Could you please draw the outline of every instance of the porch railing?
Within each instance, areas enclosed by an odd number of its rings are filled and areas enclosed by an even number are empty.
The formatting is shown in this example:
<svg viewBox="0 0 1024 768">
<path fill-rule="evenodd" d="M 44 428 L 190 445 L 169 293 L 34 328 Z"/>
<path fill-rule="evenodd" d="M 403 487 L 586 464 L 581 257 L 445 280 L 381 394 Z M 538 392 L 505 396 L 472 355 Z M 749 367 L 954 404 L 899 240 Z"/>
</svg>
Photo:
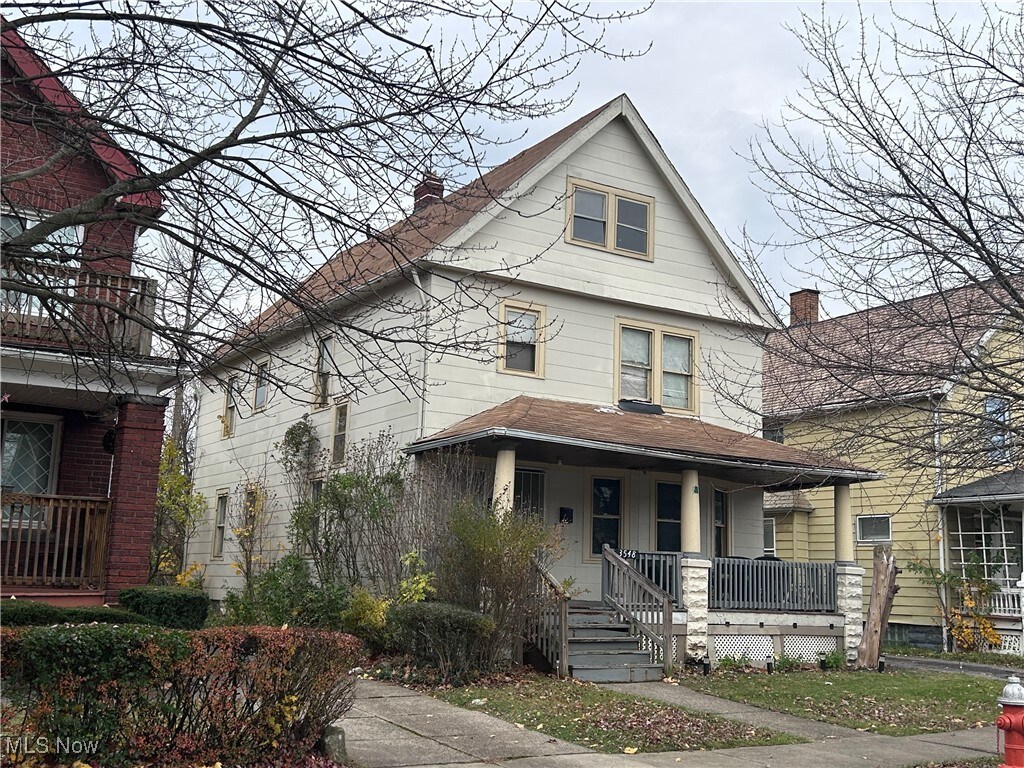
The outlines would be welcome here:
<svg viewBox="0 0 1024 768">
<path fill-rule="evenodd" d="M 666 675 L 672 675 L 674 663 L 673 638 L 673 613 L 675 602 L 670 594 L 634 568 L 627 560 L 605 545 L 602 556 L 602 602 L 616 610 L 622 619 L 630 624 L 634 634 L 638 634 L 649 642 L 653 661 L 662 663 Z"/>
<path fill-rule="evenodd" d="M 970 609 L 986 616 L 1012 618 L 1021 618 L 1022 614 L 1021 596 L 1019 590 L 1011 591 L 997 591 L 982 595 L 974 594 L 975 606 Z M 955 599 L 958 606 L 963 607 L 964 602 L 962 593 L 957 593 Z"/>
<path fill-rule="evenodd" d="M 544 656 L 560 676 L 567 676 L 569 672 L 568 634 L 569 622 L 568 614 L 569 598 L 562 585 L 534 559 L 533 586 L 531 592 L 533 599 L 532 614 L 527 624 L 526 640 L 534 645 Z"/>
<path fill-rule="evenodd" d="M 836 563 L 791 562 L 737 558 L 714 558 L 710 578 L 709 608 L 721 610 L 752 610 L 808 612 L 835 612 L 837 604 L 836 593 Z"/>
<path fill-rule="evenodd" d="M 646 552 L 631 550 L 619 550 L 618 553 L 625 559 L 638 571 L 671 595 L 677 605 L 682 605 L 681 584 L 681 555 L 677 553 Z"/>
<path fill-rule="evenodd" d="M 0 525 L 0 551 L 4 555 L 0 576 L 4 585 L 70 587 L 101 587 L 104 581 L 107 529 L 110 507 L 109 499 L 3 492 Z"/>
<path fill-rule="evenodd" d="M 0 272 L 0 278 L 6 284 L 0 294 L 3 334 L 10 340 L 23 339 L 65 345 L 69 343 L 82 342 L 147 356 L 151 350 L 151 332 L 145 325 L 155 314 L 156 281 L 139 276 L 99 273 L 72 265 L 40 261 L 29 264 L 14 264 L 12 259 Z M 36 294 L 18 290 L 18 283 L 45 291 L 49 295 L 45 300 Z"/>
</svg>

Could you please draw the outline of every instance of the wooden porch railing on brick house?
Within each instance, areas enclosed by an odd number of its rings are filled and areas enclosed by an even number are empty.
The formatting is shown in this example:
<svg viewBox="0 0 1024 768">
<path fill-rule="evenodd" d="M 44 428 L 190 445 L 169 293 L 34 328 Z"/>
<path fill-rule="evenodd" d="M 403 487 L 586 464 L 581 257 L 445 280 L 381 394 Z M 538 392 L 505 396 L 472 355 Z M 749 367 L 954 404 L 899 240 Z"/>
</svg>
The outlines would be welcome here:
<svg viewBox="0 0 1024 768">
<path fill-rule="evenodd" d="M 157 281 L 132 275 L 100 273 L 61 263 L 35 262 L 27 267 L 8 262 L 0 273 L 5 288 L 0 292 L 3 334 L 7 342 L 30 341 L 62 345 L 80 343 L 112 348 L 129 354 L 148 355 L 151 350 L 151 331 L 140 321 L 153 320 Z M 47 299 L 18 290 L 18 282 L 50 291 L 54 295 Z"/>
<path fill-rule="evenodd" d="M 102 587 L 104 579 L 110 500 L 100 498 L 26 494 L 3 492 L 0 525 L 0 552 L 4 560 L 0 572 L 3 585 L 70 587 Z"/>
</svg>

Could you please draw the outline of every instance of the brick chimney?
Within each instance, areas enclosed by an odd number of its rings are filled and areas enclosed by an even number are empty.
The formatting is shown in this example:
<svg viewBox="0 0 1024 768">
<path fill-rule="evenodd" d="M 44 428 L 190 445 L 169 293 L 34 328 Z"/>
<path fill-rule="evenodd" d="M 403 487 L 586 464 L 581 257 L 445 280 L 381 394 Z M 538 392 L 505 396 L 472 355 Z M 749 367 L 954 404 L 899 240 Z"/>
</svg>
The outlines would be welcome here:
<svg viewBox="0 0 1024 768">
<path fill-rule="evenodd" d="M 812 289 L 802 289 L 790 294 L 790 326 L 814 323 L 819 321 L 819 291 Z"/>
<path fill-rule="evenodd" d="M 415 187 L 413 195 L 414 199 L 414 212 L 419 212 L 439 201 L 444 197 L 444 184 L 440 177 L 429 171 L 426 172 L 422 181 Z"/>
</svg>

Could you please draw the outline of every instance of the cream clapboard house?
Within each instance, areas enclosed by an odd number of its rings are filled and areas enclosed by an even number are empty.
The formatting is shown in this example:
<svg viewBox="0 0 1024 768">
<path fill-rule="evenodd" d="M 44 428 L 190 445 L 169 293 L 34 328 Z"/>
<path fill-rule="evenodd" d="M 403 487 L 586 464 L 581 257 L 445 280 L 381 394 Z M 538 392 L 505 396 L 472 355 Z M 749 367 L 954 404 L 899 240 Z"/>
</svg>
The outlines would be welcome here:
<svg viewBox="0 0 1024 768">
<path fill-rule="evenodd" d="M 1022 511 L 1024 507 L 1024 446 L 1014 443 L 1010 424 L 1020 424 L 1019 399 L 1010 395 L 1024 368 L 1024 338 L 1009 309 L 1016 301 L 995 279 L 828 319 L 819 318 L 817 290 L 802 290 L 791 295 L 791 326 L 768 337 L 764 367 L 765 436 L 827 455 L 842 455 L 882 471 L 886 477 L 854 486 L 852 497 L 856 562 L 870 570 L 874 546 L 891 545 L 902 568 L 889 626 L 891 640 L 938 647 L 949 639 L 937 591 L 908 567 L 916 563 L 962 577 L 977 572 L 999 588 L 982 609 L 1001 635 L 1000 651 L 1022 652 Z M 835 539 L 830 488 L 766 495 L 766 539 L 780 558 L 829 561 Z M 958 604 L 958 596 L 948 591 L 942 597 L 950 608 Z M 865 580 L 865 610 L 870 593 L 870 571 Z M 1019 291 L 1020 276 L 1011 279 Z"/>
<path fill-rule="evenodd" d="M 763 552 L 762 489 L 840 484 L 836 513 L 845 519 L 849 485 L 877 475 L 842 462 L 823 462 L 813 454 L 760 439 L 757 415 L 738 404 L 759 400 L 760 350 L 749 336 L 766 332 L 776 321 L 628 99 L 622 95 L 526 150 L 461 190 L 444 197 L 435 178 L 418 187 L 414 214 L 388 232 L 388 242 L 372 241 L 340 255 L 309 279 L 303 288 L 329 298 L 334 284 L 373 281 L 374 291 L 409 291 L 409 306 L 433 296 L 420 314 L 379 319 L 435 332 L 438 307 L 458 302 L 449 279 L 476 272 L 498 294 L 493 307 L 477 306 L 458 317 L 456 331 L 489 335 L 497 358 L 482 361 L 444 355 L 418 358 L 427 393 L 421 399 L 389 385 L 356 395 L 341 392 L 339 378 L 325 369 L 321 404 L 313 376 L 296 374 L 293 386 L 274 387 L 264 366 L 294 359 L 315 370 L 328 353 L 343 369 L 352 359 L 330 327 L 309 328 L 290 320 L 287 306 L 274 307 L 260 319 L 275 359 L 254 357 L 248 374 L 234 378 L 232 395 L 213 388 L 201 397 L 196 482 L 210 502 L 210 516 L 191 543 L 188 557 L 203 563 L 213 598 L 238 585 L 225 518 L 230 496 L 245 478 L 264 473 L 271 488 L 283 481 L 268 453 L 287 428 L 306 413 L 343 468 L 345 446 L 390 429 L 411 455 L 466 445 L 494 472 L 494 500 L 523 499 L 549 522 L 566 524 L 569 552 L 553 569 L 555 579 L 573 578 L 589 600 L 602 600 L 602 572 L 629 561 L 671 594 L 679 621 L 688 617 L 687 643 L 692 653 L 715 652 L 708 644 L 708 588 L 713 558 L 742 557 L 752 564 Z M 836 572 L 821 573 L 826 580 L 815 631 L 801 631 L 808 649 L 851 642 L 860 632 L 860 619 L 844 624 L 835 596 Z M 774 637 L 748 615 L 759 636 L 752 656 L 781 645 L 777 621 Z M 739 590 L 749 579 L 737 572 L 716 582 Z M 284 546 L 288 512 L 283 511 L 274 534 Z M 743 644 L 719 648 L 718 656 L 745 653 Z M 836 559 L 850 560 L 851 539 Z"/>
</svg>

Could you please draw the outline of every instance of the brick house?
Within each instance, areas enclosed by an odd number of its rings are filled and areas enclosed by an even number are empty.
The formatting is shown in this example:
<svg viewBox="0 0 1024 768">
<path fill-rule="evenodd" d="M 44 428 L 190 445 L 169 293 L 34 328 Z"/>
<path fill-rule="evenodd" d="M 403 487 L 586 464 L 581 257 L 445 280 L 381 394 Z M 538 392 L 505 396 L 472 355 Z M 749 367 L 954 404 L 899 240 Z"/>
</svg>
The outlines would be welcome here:
<svg viewBox="0 0 1024 768">
<path fill-rule="evenodd" d="M 152 317 L 155 293 L 154 281 L 131 274 L 137 235 L 163 210 L 159 194 L 148 193 L 120 198 L 103 208 L 104 219 L 58 229 L 30 253 L 5 247 L 2 276 L 2 393 L 3 503 L 0 524 L 0 593 L 66 604 L 96 604 L 116 600 L 118 590 L 147 580 L 155 498 L 167 398 L 160 395 L 174 379 L 174 367 L 150 354 L 150 333 L 135 318 Z M 4 243 L 45 219 L 95 197 L 114 182 L 138 173 L 132 159 L 103 133 L 73 130 L 85 125 L 81 105 L 13 29 L 2 36 L 2 164 L 5 181 L 1 210 Z M 75 134 L 89 136 L 72 151 L 67 149 Z"/>
</svg>

